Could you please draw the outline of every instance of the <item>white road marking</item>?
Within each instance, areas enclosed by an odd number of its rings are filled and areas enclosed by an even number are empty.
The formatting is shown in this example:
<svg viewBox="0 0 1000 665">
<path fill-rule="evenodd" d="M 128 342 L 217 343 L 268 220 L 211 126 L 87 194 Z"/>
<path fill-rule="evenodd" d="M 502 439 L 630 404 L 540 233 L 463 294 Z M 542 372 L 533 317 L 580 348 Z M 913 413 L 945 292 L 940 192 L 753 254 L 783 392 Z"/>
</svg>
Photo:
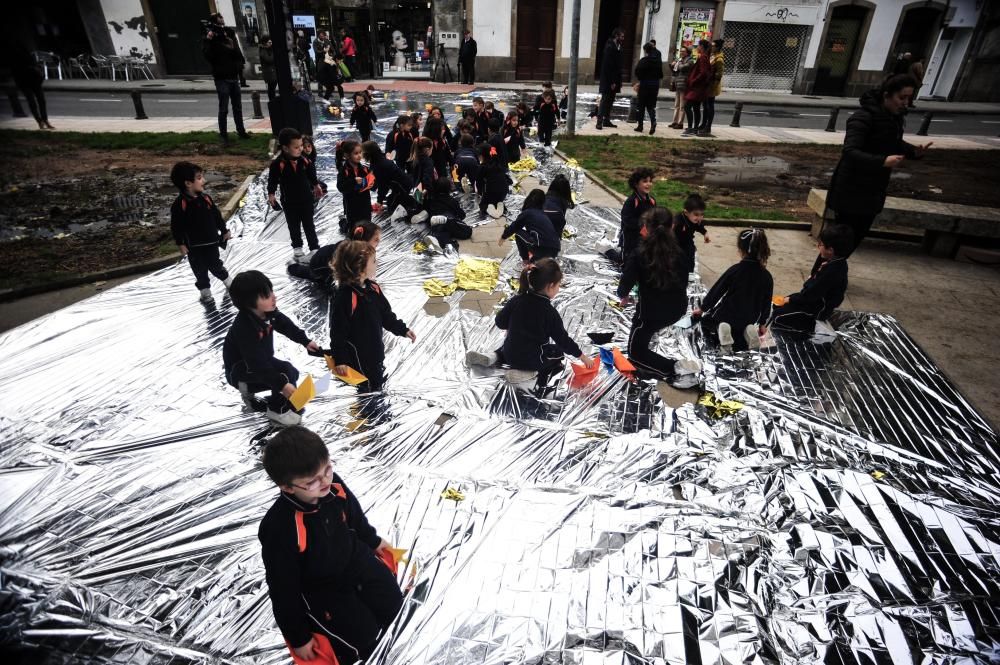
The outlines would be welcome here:
<svg viewBox="0 0 1000 665">
<path fill-rule="evenodd" d="M 200 100 L 192 99 L 157 99 L 153 101 L 164 103 L 198 103 Z"/>
<path fill-rule="evenodd" d="M 116 103 L 122 101 L 121 99 L 95 98 L 81 98 L 77 101 L 84 102 L 111 102 Z"/>
</svg>

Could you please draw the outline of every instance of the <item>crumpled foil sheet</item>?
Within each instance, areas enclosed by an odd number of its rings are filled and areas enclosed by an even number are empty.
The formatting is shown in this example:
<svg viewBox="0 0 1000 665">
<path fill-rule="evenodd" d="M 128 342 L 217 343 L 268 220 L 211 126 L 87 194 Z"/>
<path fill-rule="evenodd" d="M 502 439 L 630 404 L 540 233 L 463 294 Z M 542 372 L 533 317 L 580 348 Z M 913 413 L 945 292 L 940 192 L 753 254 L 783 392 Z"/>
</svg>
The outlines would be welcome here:
<svg viewBox="0 0 1000 665">
<path fill-rule="evenodd" d="M 837 663 L 983 663 L 1000 661 L 998 437 L 890 316 L 867 313 L 840 313 L 837 338 L 829 344 L 780 339 L 761 351 L 727 356 L 705 349 L 698 328 L 674 328 L 657 340 L 662 353 L 705 360 L 704 389 L 746 406 L 717 420 L 692 403 L 675 409 L 664 404 L 653 386 L 604 371 L 585 390 L 567 391 L 568 370 L 544 399 L 513 390 L 496 371 L 464 367 L 466 349 L 491 348 L 502 340 L 490 317 L 461 308 L 462 291 L 444 299 L 448 310 L 439 317 L 425 312 L 424 280 L 450 280 L 458 257 L 411 251 L 422 229 L 399 223 L 383 226 L 378 277 L 395 310 L 418 335 L 417 343 L 387 336 L 388 391 L 378 415 L 360 423 L 356 391 L 341 384 L 309 403 L 304 423 L 327 440 L 333 460 L 385 538 L 409 550 L 405 608 L 370 662 L 395 665 L 425 663 Z M 220 345 L 235 312 L 220 283 L 213 281 L 214 306 L 201 306 L 187 265 L 181 264 L 132 281 L 0 336 L 0 573 L 2 580 L 0 639 L 36 663 L 287 663 L 289 658 L 271 614 L 256 537 L 257 524 L 277 493 L 258 463 L 259 445 L 271 431 L 261 415 L 248 413 L 223 377 Z M 579 234 L 562 245 L 566 282 L 556 301 L 570 334 L 584 344 L 587 331 L 610 330 L 624 347 L 631 313 L 612 306 L 617 274 L 594 250 L 618 227 L 617 211 L 580 205 L 568 214 Z M 259 179 L 242 209 L 225 260 L 228 270 L 263 269 L 274 281 L 280 308 L 320 341 L 328 340 L 327 303 L 318 290 L 284 272 L 291 254 L 281 213 L 267 212 Z M 332 145 L 348 131 L 342 121 L 326 121 L 317 128 L 321 175 L 333 184 Z M 277 354 L 318 377 L 323 363 L 279 336 Z M 321 201 L 317 217 L 321 239 L 336 240 L 339 196 Z M 380 117 L 429 99 L 380 101 Z M 502 289 L 519 265 L 514 251 L 501 265 Z M 694 275 L 689 292 L 694 304 L 705 291 Z M 449 115 L 458 99 L 435 97 Z"/>
</svg>

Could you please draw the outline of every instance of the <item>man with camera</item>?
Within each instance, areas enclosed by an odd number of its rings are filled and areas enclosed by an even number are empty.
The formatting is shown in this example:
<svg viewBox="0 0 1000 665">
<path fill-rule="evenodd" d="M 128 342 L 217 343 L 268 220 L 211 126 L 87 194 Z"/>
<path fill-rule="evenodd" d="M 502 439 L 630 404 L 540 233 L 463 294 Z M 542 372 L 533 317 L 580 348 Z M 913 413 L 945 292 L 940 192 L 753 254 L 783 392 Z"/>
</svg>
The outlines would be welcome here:
<svg viewBox="0 0 1000 665">
<path fill-rule="evenodd" d="M 244 129 L 240 84 L 243 69 L 246 61 L 238 45 L 234 28 L 226 27 L 222 14 L 214 14 L 211 19 L 205 26 L 206 30 L 203 46 L 203 52 L 210 65 L 218 94 L 219 104 L 218 118 L 220 135 L 223 143 L 228 145 L 227 120 L 228 112 L 227 106 L 231 103 L 235 127 L 240 138 L 247 138 L 251 135 Z"/>
</svg>

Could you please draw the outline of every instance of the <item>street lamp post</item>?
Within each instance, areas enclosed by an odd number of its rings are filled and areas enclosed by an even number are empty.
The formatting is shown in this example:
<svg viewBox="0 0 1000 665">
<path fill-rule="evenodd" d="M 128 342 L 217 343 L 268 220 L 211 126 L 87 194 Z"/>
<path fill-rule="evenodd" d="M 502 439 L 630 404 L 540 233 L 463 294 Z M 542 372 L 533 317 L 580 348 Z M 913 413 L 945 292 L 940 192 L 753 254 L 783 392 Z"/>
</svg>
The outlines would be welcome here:
<svg viewBox="0 0 1000 665">
<path fill-rule="evenodd" d="M 574 136 L 576 129 L 576 109 L 579 55 L 579 44 L 581 0 L 573 0 L 570 46 L 571 51 L 569 65 L 568 83 L 567 128 L 567 136 Z"/>
</svg>

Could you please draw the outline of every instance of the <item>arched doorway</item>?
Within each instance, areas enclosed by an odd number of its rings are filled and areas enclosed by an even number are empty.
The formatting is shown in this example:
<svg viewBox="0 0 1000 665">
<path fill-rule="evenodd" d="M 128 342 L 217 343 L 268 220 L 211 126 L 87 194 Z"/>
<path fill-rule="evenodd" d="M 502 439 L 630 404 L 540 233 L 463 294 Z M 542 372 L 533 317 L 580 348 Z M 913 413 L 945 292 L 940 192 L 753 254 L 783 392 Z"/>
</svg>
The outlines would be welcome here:
<svg viewBox="0 0 1000 665">
<path fill-rule="evenodd" d="M 914 60 L 923 59 L 926 63 L 940 30 L 940 25 L 943 12 L 941 8 L 933 6 L 920 6 L 906 10 L 900 26 L 892 53 L 896 56 L 908 52 L 912 54 Z"/>
<path fill-rule="evenodd" d="M 855 70 L 860 52 L 863 46 L 861 35 L 869 14 L 869 8 L 858 5 L 844 5 L 833 8 L 816 69 L 816 78 L 813 90 L 814 94 L 820 95 L 843 96 L 848 81 Z"/>
</svg>

